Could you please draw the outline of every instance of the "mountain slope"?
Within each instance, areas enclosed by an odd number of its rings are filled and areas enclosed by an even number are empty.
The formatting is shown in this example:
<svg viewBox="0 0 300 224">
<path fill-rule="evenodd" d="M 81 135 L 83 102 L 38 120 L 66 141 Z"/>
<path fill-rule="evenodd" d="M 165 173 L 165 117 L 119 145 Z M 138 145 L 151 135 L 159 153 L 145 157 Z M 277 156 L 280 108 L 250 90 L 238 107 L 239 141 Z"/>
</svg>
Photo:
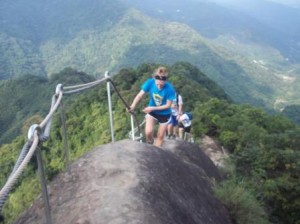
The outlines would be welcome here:
<svg viewBox="0 0 300 224">
<path fill-rule="evenodd" d="M 264 98 L 263 103 L 268 108 L 273 108 L 277 110 L 283 109 L 286 105 L 299 103 L 299 96 L 296 90 L 299 86 L 300 63 L 295 63 L 300 55 L 299 44 L 297 41 L 299 38 L 300 11 L 296 9 L 280 5 L 266 1 L 236 1 L 238 0 L 226 1 L 221 0 L 207 1 L 203 0 L 183 2 L 178 0 L 172 1 L 153 1 L 145 3 L 137 0 L 121 0 L 129 5 L 132 5 L 152 17 L 167 21 L 175 21 L 187 24 L 201 34 L 210 39 L 210 45 L 220 57 L 225 58 L 239 65 L 243 70 L 240 75 L 249 77 L 256 87 L 245 90 L 252 96 L 260 98 Z M 230 91 L 231 87 L 225 86 L 222 81 L 217 81 L 227 91 Z M 234 83 L 234 78 L 229 80 Z M 216 77 L 212 76 L 216 81 Z M 238 86 L 242 83 L 238 82 Z"/>
<path fill-rule="evenodd" d="M 263 45 L 267 45 L 280 51 L 283 56 L 294 62 L 300 63 L 300 49 L 298 44 L 300 36 L 300 10 L 268 1 L 262 0 L 247 0 L 241 1 L 233 0 L 229 1 L 219 0 L 198 0 L 183 2 L 179 0 L 171 0 L 161 1 L 155 0 L 145 3 L 141 1 L 133 0 L 120 0 L 127 4 L 135 7 L 150 16 L 164 20 L 181 22 L 190 26 L 196 30 L 202 35 L 211 39 L 224 35 L 231 35 L 243 42 L 250 42 Z"/>
<path fill-rule="evenodd" d="M 49 66 L 48 73 L 50 74 L 57 70 L 61 69 L 67 64 L 78 70 L 83 70 L 90 74 L 101 74 L 107 69 L 114 71 L 127 66 L 136 66 L 140 63 L 151 62 L 158 63 L 171 64 L 177 61 L 187 61 L 195 65 L 219 84 L 237 102 L 242 102 L 246 99 L 250 103 L 262 106 L 265 104 L 264 96 L 258 93 L 259 84 L 253 82 L 249 76 L 243 75 L 244 71 L 233 61 L 227 61 L 211 49 L 208 41 L 189 27 L 182 24 L 169 22 L 163 23 L 157 20 L 152 19 L 135 10 L 130 10 L 113 28 L 108 31 L 103 33 L 95 32 L 83 32 L 59 50 L 56 44 L 51 43 L 42 46 L 43 56 L 52 51 L 47 57 Z M 252 97 L 248 92 L 254 92 L 255 97 Z"/>
<path fill-rule="evenodd" d="M 0 119 L 0 144 L 8 143 L 22 133 L 21 129 L 26 132 L 28 128 L 24 123 L 41 122 L 36 119 L 44 115 L 49 109 L 51 101 L 51 93 L 54 94 L 56 85 L 60 83 L 67 86 L 83 83 L 90 82 L 95 79 L 91 76 L 86 74 L 72 69 L 65 69 L 59 73 L 52 75 L 49 79 L 33 76 L 26 76 L 11 80 L 7 80 L 0 82 L 0 106 L 1 110 Z M 171 75 L 170 80 L 175 84 L 177 91 L 179 91 L 185 99 L 185 110 L 192 109 L 195 102 L 188 97 L 191 92 L 199 97 L 198 101 L 203 102 L 210 99 L 211 97 L 215 97 L 226 100 L 231 101 L 229 96 L 213 81 L 207 77 L 196 67 L 188 63 L 179 62 L 169 67 Z M 139 84 L 134 82 L 141 82 L 150 77 L 155 68 L 156 64 L 148 65 L 148 64 L 138 66 L 137 71 L 127 71 L 125 68 L 119 71 L 114 77 L 116 84 L 121 86 L 125 78 L 128 80 L 127 85 L 129 89 L 136 85 L 140 88 Z M 129 92 L 125 91 L 124 96 L 129 100 L 133 100 L 133 95 L 137 93 L 132 91 Z M 105 90 L 103 95 L 106 96 Z M 96 98 L 94 96 L 90 98 Z"/>
<path fill-rule="evenodd" d="M 197 139 L 205 133 L 218 139 L 221 144 L 232 153 L 235 170 L 229 176 L 233 175 L 233 180 L 224 185 L 223 198 L 227 208 L 231 208 L 239 223 L 246 223 L 245 219 L 252 223 L 268 223 L 262 221 L 258 221 L 259 217 L 265 220 L 264 210 L 258 207 L 263 203 L 271 221 L 277 223 L 295 223 L 299 218 L 298 210 L 299 198 L 294 196 L 299 193 L 299 169 L 297 165 L 299 160 L 299 128 L 289 121 L 279 116 L 271 116 L 260 109 L 245 105 L 230 104 L 226 96 L 219 88 L 194 66 L 183 63 L 178 63 L 170 68 L 170 80 L 184 97 L 184 107 L 193 112 L 193 134 Z M 105 86 L 101 88 L 95 88 L 82 94 L 77 94 L 65 102 L 65 111 L 70 160 L 74 160 L 96 146 L 110 142 L 108 105 Z M 39 181 L 35 171 L 37 165 L 33 160 L 22 176 L 18 186 L 8 199 L 3 214 L 9 222 L 26 207 L 28 207 L 39 192 Z M 59 114 L 56 114 L 53 120 L 50 140 L 43 145 L 43 157 L 47 168 L 46 175 L 49 180 L 64 169 L 64 136 Z M 157 65 L 151 64 L 144 64 L 135 69 L 123 69 L 113 77 L 121 94 L 127 102 L 131 102 L 143 81 L 150 77 Z M 0 160 L 1 168 L 0 183 L 1 187 L 7 178 L 24 142 L 24 137 L 20 136 L 10 144 L 0 145 Z M 127 138 L 130 127 L 130 116 L 114 90 L 112 94 L 115 136 L 116 140 Z M 140 121 L 145 117 L 141 110 L 148 100 L 144 100 L 136 109 L 136 114 Z M 71 83 L 73 75 L 71 71 L 64 79 L 69 81 L 65 84 Z M 88 76 L 84 75 L 81 79 L 85 83 Z M 51 78 L 61 78 L 63 76 L 58 74 Z M 62 79 L 58 83 L 64 83 Z M 189 153 L 183 149 L 183 153 Z M 247 202 L 243 200 L 246 196 Z M 252 193 L 247 193 L 248 189 Z M 259 197 L 256 201 L 255 196 Z"/>
<path fill-rule="evenodd" d="M 4 79 L 22 76 L 29 73 L 40 76 L 49 76 L 62 70 L 68 66 L 96 77 L 103 75 L 108 70 L 113 74 L 121 68 L 150 62 L 170 64 L 180 61 L 186 61 L 195 65 L 216 82 L 229 94 L 234 101 L 248 103 L 266 108 L 281 110 L 287 105 L 299 103 L 299 64 L 291 65 L 283 56 L 279 50 L 274 48 L 271 42 L 282 43 L 282 35 L 277 35 L 278 31 L 243 12 L 231 9 L 204 1 L 189 1 L 184 4 L 180 1 L 153 1 L 143 4 L 144 8 L 152 6 L 156 3 L 152 16 L 157 18 L 152 18 L 134 9 L 128 9 L 132 6 L 140 6 L 140 1 L 134 1 L 126 0 L 129 5 L 123 5 L 124 1 L 69 0 L 62 2 L 57 0 L 40 2 L 36 0 L 30 0 L 25 3 L 20 0 L 13 2 L 5 0 L 0 10 L 0 21 L 2 25 L 0 29 L 0 79 Z M 17 13 L 17 18 L 13 17 Z"/>
</svg>

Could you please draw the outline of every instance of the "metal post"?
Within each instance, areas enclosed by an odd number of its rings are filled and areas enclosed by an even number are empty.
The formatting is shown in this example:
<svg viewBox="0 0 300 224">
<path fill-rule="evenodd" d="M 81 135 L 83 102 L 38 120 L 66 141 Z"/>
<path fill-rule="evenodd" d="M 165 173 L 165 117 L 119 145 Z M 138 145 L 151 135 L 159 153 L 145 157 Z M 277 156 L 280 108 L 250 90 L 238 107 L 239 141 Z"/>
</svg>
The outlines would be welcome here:
<svg viewBox="0 0 300 224">
<path fill-rule="evenodd" d="M 107 88 L 108 102 L 109 109 L 110 119 L 110 124 L 111 134 L 112 142 L 116 141 L 114 139 L 113 121 L 113 118 L 112 109 L 111 96 L 110 83 L 108 80 L 107 84 Z M 105 78 L 109 78 L 109 74 L 107 70 L 105 73 Z"/>
<path fill-rule="evenodd" d="M 36 154 L 38 165 L 38 170 L 40 174 L 41 183 L 42 189 L 42 193 L 44 201 L 45 206 L 46 222 L 48 224 L 52 224 L 51 215 L 51 211 L 48 194 L 47 187 L 47 186 L 43 164 L 41 152 L 41 145 L 40 142 L 37 148 L 36 153 Z"/>
<path fill-rule="evenodd" d="M 131 113 L 131 129 L 132 137 L 131 135 L 133 141 L 134 139 L 135 141 L 135 136 L 134 123 L 133 115 Z"/>
<path fill-rule="evenodd" d="M 67 171 L 69 174 L 70 172 L 70 170 L 69 165 L 70 167 L 69 158 L 69 151 L 68 147 L 66 127 L 65 116 L 65 112 L 63 102 L 63 101 L 62 99 L 60 104 L 61 108 L 61 118 L 63 133 L 64 148 L 65 156 Z"/>
</svg>

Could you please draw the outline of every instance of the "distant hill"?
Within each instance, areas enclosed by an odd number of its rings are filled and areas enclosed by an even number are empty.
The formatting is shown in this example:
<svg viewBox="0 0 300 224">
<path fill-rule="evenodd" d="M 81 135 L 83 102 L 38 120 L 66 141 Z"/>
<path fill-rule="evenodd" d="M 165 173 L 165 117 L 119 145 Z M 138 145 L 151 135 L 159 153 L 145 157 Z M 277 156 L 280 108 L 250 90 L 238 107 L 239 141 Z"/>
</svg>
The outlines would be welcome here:
<svg viewBox="0 0 300 224">
<path fill-rule="evenodd" d="M 129 5 L 132 5 L 143 12 L 152 17 L 161 19 L 167 21 L 175 21 L 186 24 L 198 31 L 202 35 L 211 39 L 217 38 L 224 35 L 230 35 L 242 42 L 250 42 L 262 45 L 270 46 L 280 51 L 283 56 L 294 62 L 300 62 L 300 48 L 298 42 L 300 38 L 300 10 L 298 9 L 289 7 L 285 5 L 263 0 L 246 0 L 240 1 L 234 0 L 230 1 L 218 0 L 198 0 L 183 2 L 179 0 L 168 0 L 164 1 L 154 0 L 146 3 L 136 0 L 120 0 Z"/>
<path fill-rule="evenodd" d="M 68 67 L 81 71 L 96 77 L 102 76 L 106 70 L 114 74 L 121 68 L 137 66 L 141 63 L 160 63 L 172 65 L 178 61 L 186 61 L 196 66 L 209 77 L 221 86 L 235 102 L 247 103 L 265 108 L 269 110 L 280 110 L 290 104 L 298 104 L 300 98 L 297 90 L 300 85 L 298 78 L 300 69 L 300 64 L 291 64 L 291 61 L 297 61 L 297 45 L 286 36 L 288 32 L 276 29 L 260 17 L 251 17 L 247 12 L 205 1 L 193 1 L 187 0 L 183 5 L 181 1 L 152 1 L 142 4 L 138 1 L 130 0 L 109 1 L 83 0 L 74 1 L 68 0 L 62 2 L 57 0 L 52 1 L 48 0 L 42 2 L 35 0 L 23 1 L 17 0 L 13 2 L 6 0 L 1 2 L 0 15 L 0 79 L 10 79 L 28 74 L 45 77 L 59 72 Z M 294 56 L 290 56 L 291 52 L 286 49 L 293 49 Z M 294 28 L 294 38 L 298 35 Z M 296 18 L 296 11 L 291 18 Z M 286 61 L 286 57 L 290 57 L 290 61 Z M 289 12 L 295 12 L 286 7 Z"/>
</svg>

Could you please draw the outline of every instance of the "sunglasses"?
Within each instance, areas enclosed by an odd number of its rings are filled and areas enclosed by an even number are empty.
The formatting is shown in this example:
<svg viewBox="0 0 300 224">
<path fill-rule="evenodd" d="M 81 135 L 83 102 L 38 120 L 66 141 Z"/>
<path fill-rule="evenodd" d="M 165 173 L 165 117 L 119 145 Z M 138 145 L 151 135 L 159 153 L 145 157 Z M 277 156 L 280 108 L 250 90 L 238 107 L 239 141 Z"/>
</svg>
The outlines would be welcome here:
<svg viewBox="0 0 300 224">
<path fill-rule="evenodd" d="M 162 76 L 156 75 L 153 77 L 157 80 L 166 81 L 167 79 L 167 77 L 166 76 Z"/>
</svg>

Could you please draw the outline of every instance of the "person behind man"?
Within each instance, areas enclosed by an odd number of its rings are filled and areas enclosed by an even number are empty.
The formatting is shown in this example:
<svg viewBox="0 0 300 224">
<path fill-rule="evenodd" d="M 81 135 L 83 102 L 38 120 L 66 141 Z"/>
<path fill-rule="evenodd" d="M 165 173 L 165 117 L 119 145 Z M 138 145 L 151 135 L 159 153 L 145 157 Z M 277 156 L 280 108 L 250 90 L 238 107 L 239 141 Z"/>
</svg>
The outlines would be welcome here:
<svg viewBox="0 0 300 224">
<path fill-rule="evenodd" d="M 181 96 L 177 91 L 176 93 L 176 97 L 173 101 L 171 107 L 172 113 L 171 120 L 168 125 L 168 137 L 170 140 L 171 136 L 174 140 L 178 135 L 177 136 L 178 127 L 178 120 L 180 116 L 181 114 L 182 116 L 182 111 L 183 101 Z"/>
<path fill-rule="evenodd" d="M 146 115 L 145 116 L 146 121 L 145 128 L 146 141 L 150 144 L 154 144 L 156 146 L 161 147 L 163 143 L 164 136 L 167 129 L 167 126 L 171 118 L 171 106 L 172 102 L 175 98 L 175 91 L 171 83 L 170 84 L 167 80 L 168 73 L 166 67 L 159 67 L 154 72 L 151 79 L 146 80 L 142 85 L 140 92 L 136 96 L 133 101 L 128 111 L 132 112 L 143 97 L 146 93 L 150 93 L 150 99 L 147 107 L 144 108 L 143 111 Z M 154 130 L 154 125 L 158 120 L 159 126 L 157 132 L 155 144 L 154 142 L 153 132 Z"/>
<path fill-rule="evenodd" d="M 189 117 L 187 113 L 183 113 L 179 118 L 178 120 L 179 124 L 178 123 L 179 131 L 179 135 L 180 139 L 183 139 L 187 141 L 191 141 L 192 138 L 191 133 L 191 129 L 192 121 L 190 117 Z"/>
</svg>

